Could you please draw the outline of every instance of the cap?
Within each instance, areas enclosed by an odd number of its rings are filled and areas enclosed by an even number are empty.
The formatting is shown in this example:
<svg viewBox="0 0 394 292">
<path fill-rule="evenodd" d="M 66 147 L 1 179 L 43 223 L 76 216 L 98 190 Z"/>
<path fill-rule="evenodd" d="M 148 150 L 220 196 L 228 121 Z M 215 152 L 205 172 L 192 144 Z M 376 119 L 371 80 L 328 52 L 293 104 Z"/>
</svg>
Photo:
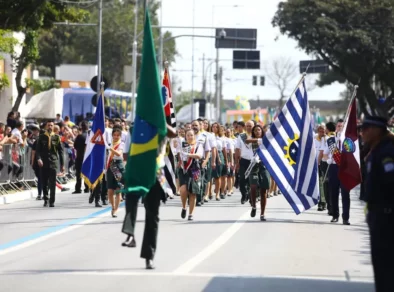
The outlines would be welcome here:
<svg viewBox="0 0 394 292">
<path fill-rule="evenodd" d="M 362 124 L 358 127 L 362 129 L 370 127 L 376 127 L 380 128 L 387 129 L 388 125 L 388 121 L 386 118 L 378 116 L 369 116 L 364 119 L 362 123 Z"/>
</svg>

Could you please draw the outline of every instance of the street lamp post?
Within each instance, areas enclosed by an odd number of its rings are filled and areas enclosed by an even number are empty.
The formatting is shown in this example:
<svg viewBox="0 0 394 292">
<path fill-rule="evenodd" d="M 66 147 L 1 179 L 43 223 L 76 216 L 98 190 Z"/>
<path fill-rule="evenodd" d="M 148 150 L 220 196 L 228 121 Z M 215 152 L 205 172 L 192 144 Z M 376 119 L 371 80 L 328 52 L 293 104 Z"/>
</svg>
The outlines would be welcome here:
<svg viewBox="0 0 394 292">
<path fill-rule="evenodd" d="M 134 114 L 136 103 L 136 87 L 137 77 L 136 79 L 137 73 L 137 40 L 138 34 L 137 36 L 138 16 L 138 0 L 136 0 L 136 2 L 134 12 L 135 16 L 134 25 L 133 46 L 132 59 L 132 102 L 131 117 L 131 121 L 134 121 Z"/>
<path fill-rule="evenodd" d="M 102 79 L 102 66 L 101 62 L 102 48 L 102 11 L 103 9 L 102 0 L 100 0 L 99 3 L 99 15 L 98 34 L 98 75 L 97 90 L 97 94 L 101 93 L 100 92 L 100 88 Z"/>
</svg>

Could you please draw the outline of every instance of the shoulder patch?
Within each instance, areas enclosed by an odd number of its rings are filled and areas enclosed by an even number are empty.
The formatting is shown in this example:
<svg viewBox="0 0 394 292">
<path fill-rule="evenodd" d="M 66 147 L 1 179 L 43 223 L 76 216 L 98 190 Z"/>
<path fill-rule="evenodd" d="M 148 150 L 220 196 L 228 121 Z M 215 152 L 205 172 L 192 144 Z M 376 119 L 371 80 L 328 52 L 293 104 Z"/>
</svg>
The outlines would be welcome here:
<svg viewBox="0 0 394 292">
<path fill-rule="evenodd" d="M 394 159 L 390 157 L 387 157 L 382 160 L 382 163 L 384 170 L 385 173 L 392 172 L 394 172 Z"/>
</svg>

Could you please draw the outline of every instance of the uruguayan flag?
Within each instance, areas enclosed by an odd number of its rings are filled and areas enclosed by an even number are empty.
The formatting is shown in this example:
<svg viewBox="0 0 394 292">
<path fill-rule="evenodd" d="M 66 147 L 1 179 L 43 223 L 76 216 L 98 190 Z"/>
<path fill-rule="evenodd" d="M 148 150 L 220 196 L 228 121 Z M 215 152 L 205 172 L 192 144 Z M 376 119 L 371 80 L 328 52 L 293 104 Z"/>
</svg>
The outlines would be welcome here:
<svg viewBox="0 0 394 292">
<path fill-rule="evenodd" d="M 105 162 L 105 149 L 106 149 L 104 137 L 103 137 L 105 130 L 105 117 L 104 108 L 103 93 L 101 93 L 99 97 L 97 102 L 97 106 L 95 114 L 93 121 L 92 128 L 87 137 L 86 141 L 86 145 L 83 163 L 81 172 L 83 177 L 89 188 L 94 189 L 97 184 L 99 183 L 102 178 L 104 172 Z"/>
<path fill-rule="evenodd" d="M 295 93 L 287 102 L 263 138 L 262 143 L 257 152 L 259 156 L 287 200 L 297 214 L 309 209 L 319 202 L 319 195 L 318 172 L 316 151 L 314 146 L 308 99 L 304 81 L 301 82 Z"/>
</svg>

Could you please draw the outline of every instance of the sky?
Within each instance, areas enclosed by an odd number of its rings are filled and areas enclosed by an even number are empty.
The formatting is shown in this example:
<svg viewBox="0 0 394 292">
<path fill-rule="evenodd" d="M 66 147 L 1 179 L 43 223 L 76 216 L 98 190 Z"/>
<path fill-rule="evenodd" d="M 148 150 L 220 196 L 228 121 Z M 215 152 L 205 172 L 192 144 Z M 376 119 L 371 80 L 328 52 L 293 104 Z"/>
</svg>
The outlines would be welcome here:
<svg viewBox="0 0 394 292">
<path fill-rule="evenodd" d="M 162 0 L 162 26 L 210 27 L 237 28 L 257 28 L 257 46 L 256 50 L 260 50 L 260 57 L 261 61 L 260 70 L 232 70 L 232 49 L 220 49 L 219 54 L 220 64 L 223 68 L 223 93 L 224 99 L 233 99 L 238 96 L 254 99 L 278 99 L 279 95 L 278 89 L 266 78 L 266 86 L 252 86 L 252 80 L 253 76 L 267 76 L 266 67 L 270 67 L 273 61 L 282 58 L 289 59 L 297 66 L 297 71 L 286 94 L 290 95 L 300 78 L 298 66 L 300 60 L 309 60 L 314 59 L 297 47 L 297 42 L 279 33 L 279 29 L 272 26 L 271 22 L 280 0 Z M 203 78 L 203 54 L 206 58 L 205 67 L 216 57 L 215 42 L 214 38 L 194 38 L 194 49 L 192 37 L 180 37 L 175 40 L 179 54 L 169 70 L 172 77 L 180 80 L 182 91 L 195 90 L 201 91 Z M 345 86 L 337 83 L 321 88 L 312 86 L 318 75 L 307 75 L 306 81 L 309 99 L 314 100 L 338 100 Z M 194 29 L 164 28 L 169 31 L 175 36 L 180 35 L 200 35 L 211 36 L 215 34 L 213 29 Z M 215 71 L 215 63 L 207 71 L 207 91 L 215 92 L 215 84 L 213 78 Z"/>
</svg>

